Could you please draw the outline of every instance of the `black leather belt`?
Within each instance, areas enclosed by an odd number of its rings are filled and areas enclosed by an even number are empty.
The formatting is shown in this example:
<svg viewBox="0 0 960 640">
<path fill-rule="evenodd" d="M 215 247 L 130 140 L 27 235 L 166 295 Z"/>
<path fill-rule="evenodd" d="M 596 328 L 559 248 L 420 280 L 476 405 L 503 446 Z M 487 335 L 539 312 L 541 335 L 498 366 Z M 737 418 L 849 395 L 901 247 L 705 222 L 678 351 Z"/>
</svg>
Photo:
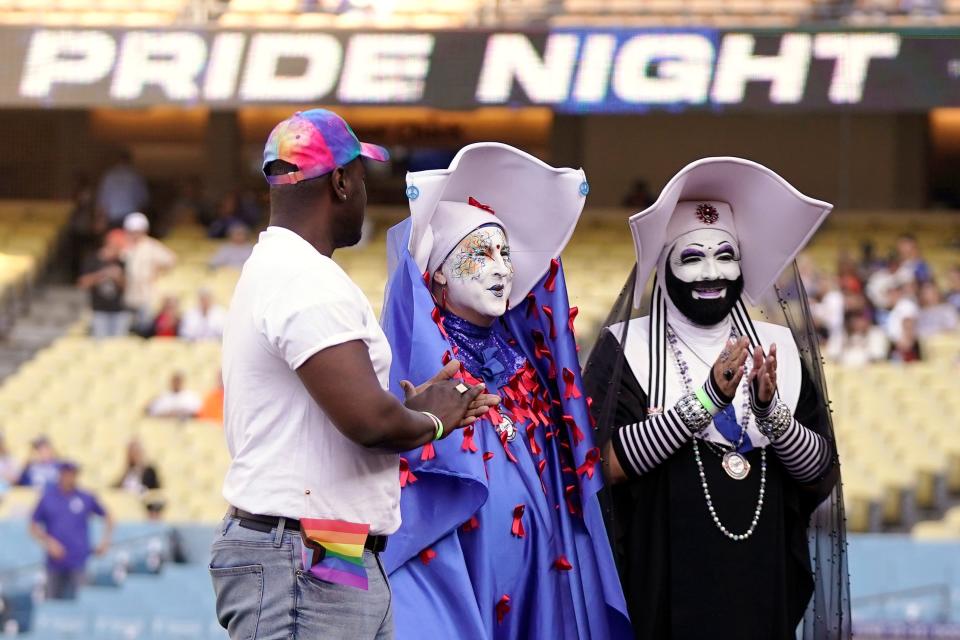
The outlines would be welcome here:
<svg viewBox="0 0 960 640">
<path fill-rule="evenodd" d="M 239 526 L 249 529 L 268 533 L 278 527 L 281 517 L 253 514 L 231 506 L 229 513 L 230 516 L 239 520 Z M 374 553 L 382 553 L 386 548 L 388 535 L 368 535 L 364 548 Z M 284 529 L 299 532 L 301 528 L 298 519 L 285 518 Z"/>
</svg>

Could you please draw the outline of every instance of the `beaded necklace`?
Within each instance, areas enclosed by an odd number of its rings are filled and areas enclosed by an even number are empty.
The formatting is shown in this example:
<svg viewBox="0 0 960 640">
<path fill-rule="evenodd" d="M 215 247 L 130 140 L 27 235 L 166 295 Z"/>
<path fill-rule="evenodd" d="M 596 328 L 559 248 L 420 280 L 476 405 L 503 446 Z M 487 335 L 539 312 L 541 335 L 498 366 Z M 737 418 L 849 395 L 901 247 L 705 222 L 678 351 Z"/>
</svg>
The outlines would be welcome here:
<svg viewBox="0 0 960 640">
<path fill-rule="evenodd" d="M 753 535 L 757 526 L 764 502 L 767 466 L 766 461 L 766 448 L 761 448 L 761 478 L 757 505 L 750 525 L 746 532 L 739 534 L 732 533 L 721 522 L 714 506 L 706 478 L 698 444 L 699 437 L 694 436 L 692 445 L 701 483 L 709 513 L 714 523 L 724 536 L 734 541 L 744 541 Z M 683 382 L 686 395 L 693 392 L 693 382 L 689 375 L 689 368 L 677 345 L 677 337 L 672 328 L 667 324 L 667 338 L 680 377 Z M 744 388 L 744 404 L 742 414 L 742 423 L 739 441 L 732 451 L 737 451 L 742 444 L 751 412 L 748 393 Z M 747 384 L 748 376 L 744 374 L 743 385 Z M 737 334 L 731 329 L 731 337 L 735 338 Z"/>
</svg>

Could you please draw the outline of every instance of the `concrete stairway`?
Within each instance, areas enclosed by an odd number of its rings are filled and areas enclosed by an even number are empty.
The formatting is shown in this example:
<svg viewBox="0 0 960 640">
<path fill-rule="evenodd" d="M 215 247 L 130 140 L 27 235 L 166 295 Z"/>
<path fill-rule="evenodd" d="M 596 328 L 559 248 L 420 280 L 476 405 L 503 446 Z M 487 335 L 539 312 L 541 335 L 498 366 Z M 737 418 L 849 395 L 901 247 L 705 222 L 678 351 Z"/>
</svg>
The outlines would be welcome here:
<svg viewBox="0 0 960 640">
<path fill-rule="evenodd" d="M 17 319 L 8 336 L 0 342 L 0 382 L 38 351 L 66 333 L 88 307 L 88 299 L 87 294 L 71 286 L 63 285 L 48 285 L 39 287 L 34 291 L 28 312 Z"/>
</svg>

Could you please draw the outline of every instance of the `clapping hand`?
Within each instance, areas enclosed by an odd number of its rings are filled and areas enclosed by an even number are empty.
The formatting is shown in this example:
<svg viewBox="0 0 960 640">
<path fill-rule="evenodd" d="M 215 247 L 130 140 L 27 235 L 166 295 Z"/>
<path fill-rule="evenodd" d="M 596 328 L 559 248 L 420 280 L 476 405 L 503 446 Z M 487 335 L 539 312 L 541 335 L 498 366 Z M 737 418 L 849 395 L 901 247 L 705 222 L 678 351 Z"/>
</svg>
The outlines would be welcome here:
<svg viewBox="0 0 960 640">
<path fill-rule="evenodd" d="M 757 405 L 765 407 L 771 403 L 777 390 L 777 353 L 776 344 L 771 344 L 769 354 L 764 354 L 763 349 L 759 346 L 754 349 L 753 360 L 753 367 L 750 373 L 751 392 Z"/>
<path fill-rule="evenodd" d="M 713 380 L 717 388 L 725 395 L 731 398 L 735 396 L 739 384 L 744 374 L 744 366 L 748 353 L 747 349 L 749 342 L 748 338 L 742 337 L 738 339 L 732 338 L 725 344 L 712 369 Z"/>
</svg>

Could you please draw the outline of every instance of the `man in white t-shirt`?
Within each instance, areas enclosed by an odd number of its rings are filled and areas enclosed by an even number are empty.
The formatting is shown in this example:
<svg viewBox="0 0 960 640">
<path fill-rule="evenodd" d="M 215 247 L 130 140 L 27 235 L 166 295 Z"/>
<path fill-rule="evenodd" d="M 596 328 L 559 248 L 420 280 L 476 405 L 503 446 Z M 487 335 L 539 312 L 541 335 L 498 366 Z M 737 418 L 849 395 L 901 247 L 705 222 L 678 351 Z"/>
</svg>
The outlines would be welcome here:
<svg viewBox="0 0 960 640">
<path fill-rule="evenodd" d="M 177 371 L 171 377 L 169 390 L 154 398 L 147 407 L 147 414 L 153 417 L 166 417 L 184 419 L 192 418 L 199 410 L 202 404 L 202 399 L 197 393 L 184 387 L 184 373 Z"/>
<path fill-rule="evenodd" d="M 498 400 L 451 378 L 460 368 L 455 360 L 418 389 L 404 383 L 409 397 L 402 404 L 387 391 L 391 350 L 365 296 L 330 256 L 336 248 L 354 245 L 360 238 L 366 203 L 362 157 L 383 161 L 389 157 L 385 149 L 359 142 L 347 123 L 330 111 L 315 109 L 289 117 L 273 130 L 264 149 L 264 172 L 271 187 L 271 220 L 243 268 L 227 317 L 223 337 L 224 429 L 232 460 L 222 489 L 230 508 L 213 544 L 210 568 L 219 620 L 233 638 L 314 638 L 378 640 L 394 637 L 389 587 L 378 555 L 400 523 L 399 451 L 414 449 L 472 422 Z"/>
<path fill-rule="evenodd" d="M 184 339 L 196 341 L 207 340 L 221 340 L 225 318 L 225 309 L 219 305 L 215 304 L 212 293 L 209 289 L 203 288 L 198 291 L 198 305 L 190 309 L 184 314 L 179 327 L 179 336 Z"/>
</svg>

